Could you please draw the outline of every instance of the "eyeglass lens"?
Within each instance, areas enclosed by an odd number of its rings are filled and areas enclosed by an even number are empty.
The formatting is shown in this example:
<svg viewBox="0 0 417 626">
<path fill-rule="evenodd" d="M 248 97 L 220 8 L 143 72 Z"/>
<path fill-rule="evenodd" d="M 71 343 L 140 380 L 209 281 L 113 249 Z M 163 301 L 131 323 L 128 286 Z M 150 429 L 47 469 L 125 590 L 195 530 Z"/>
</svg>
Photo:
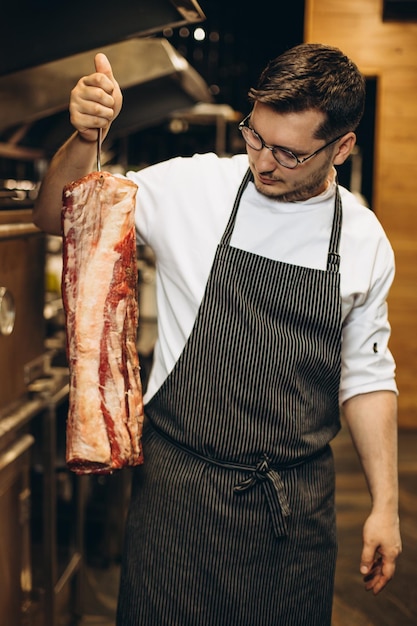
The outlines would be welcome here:
<svg viewBox="0 0 417 626">
<path fill-rule="evenodd" d="M 298 163 L 296 156 L 284 150 L 274 146 L 275 147 L 268 147 L 271 151 L 276 161 L 282 165 L 289 168 L 295 168 Z M 240 129 L 246 143 L 253 149 L 259 151 L 263 148 L 265 144 L 256 132 L 247 126 L 242 126 Z"/>
</svg>

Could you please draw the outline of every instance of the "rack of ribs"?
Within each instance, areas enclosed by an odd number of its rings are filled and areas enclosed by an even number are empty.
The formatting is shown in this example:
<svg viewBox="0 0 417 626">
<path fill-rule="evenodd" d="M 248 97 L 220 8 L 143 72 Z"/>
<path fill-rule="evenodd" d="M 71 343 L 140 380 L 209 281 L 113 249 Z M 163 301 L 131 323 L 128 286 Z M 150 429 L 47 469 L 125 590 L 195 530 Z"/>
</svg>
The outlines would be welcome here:
<svg viewBox="0 0 417 626">
<path fill-rule="evenodd" d="M 138 465 L 143 462 L 141 439 L 143 420 L 143 404 L 139 362 L 136 346 L 138 318 L 135 207 L 137 187 L 133 182 L 106 172 L 94 172 L 64 187 L 62 216 L 63 238 L 62 296 L 66 319 L 67 347 L 70 386 L 67 425 L 66 461 L 69 468 L 76 473 L 108 473 L 123 467 Z"/>
</svg>

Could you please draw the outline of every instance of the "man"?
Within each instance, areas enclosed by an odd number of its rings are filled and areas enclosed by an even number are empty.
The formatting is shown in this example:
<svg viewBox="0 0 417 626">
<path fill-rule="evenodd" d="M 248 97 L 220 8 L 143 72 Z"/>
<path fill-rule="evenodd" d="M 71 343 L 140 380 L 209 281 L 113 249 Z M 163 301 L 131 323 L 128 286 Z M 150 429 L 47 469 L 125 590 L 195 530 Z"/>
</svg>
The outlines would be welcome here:
<svg viewBox="0 0 417 626">
<path fill-rule="evenodd" d="M 364 79 L 354 64 L 338 49 L 318 44 L 302 44 L 270 62 L 249 96 L 254 108 L 239 126 L 248 154 L 220 159 L 213 154 L 174 159 L 128 175 L 138 184 L 137 227 L 142 241 L 153 247 L 157 259 L 158 341 L 145 400 L 147 423 L 143 439 L 145 464 L 134 473 L 118 608 L 118 626 L 330 626 L 336 550 L 333 459 L 329 444 L 340 428 L 340 404 L 368 481 L 373 506 L 364 526 L 360 567 L 366 589 L 378 594 L 392 577 L 401 547 L 398 518 L 396 394 L 393 359 L 387 346 L 390 332 L 385 302 L 393 279 L 394 263 L 391 246 L 374 214 L 337 183 L 335 171 L 351 154 L 364 104 Z M 95 73 L 80 80 L 70 96 L 71 119 L 76 132 L 54 158 L 40 190 L 35 213 L 36 224 L 47 231 L 59 233 L 62 186 L 94 169 L 97 129 L 107 130 L 121 108 L 122 97 L 107 58 L 98 54 Z"/>
</svg>

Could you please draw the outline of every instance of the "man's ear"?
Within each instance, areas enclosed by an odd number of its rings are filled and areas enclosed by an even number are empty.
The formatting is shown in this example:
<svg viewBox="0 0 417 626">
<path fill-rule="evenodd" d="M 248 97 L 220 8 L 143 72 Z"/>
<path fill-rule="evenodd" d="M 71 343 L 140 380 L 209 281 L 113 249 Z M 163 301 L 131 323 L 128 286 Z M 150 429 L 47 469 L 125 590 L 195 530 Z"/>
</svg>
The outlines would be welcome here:
<svg viewBox="0 0 417 626">
<path fill-rule="evenodd" d="M 348 132 L 339 142 L 337 151 L 334 157 L 333 161 L 334 165 L 340 165 L 344 163 L 351 153 L 356 143 L 356 136 L 354 132 Z"/>
</svg>

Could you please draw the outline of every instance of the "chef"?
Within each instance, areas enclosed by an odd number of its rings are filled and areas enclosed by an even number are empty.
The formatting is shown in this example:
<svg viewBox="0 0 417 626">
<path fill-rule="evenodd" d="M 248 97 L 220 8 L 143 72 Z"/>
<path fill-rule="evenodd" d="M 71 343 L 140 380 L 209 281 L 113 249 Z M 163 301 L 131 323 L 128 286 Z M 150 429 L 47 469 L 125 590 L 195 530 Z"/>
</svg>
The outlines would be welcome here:
<svg viewBox="0 0 417 626">
<path fill-rule="evenodd" d="M 270 62 L 249 94 L 252 109 L 239 126 L 247 152 L 227 159 L 208 154 L 173 159 L 127 175 L 138 185 L 136 222 L 140 240 L 153 248 L 157 261 L 158 342 L 145 400 L 146 425 L 143 438 L 144 465 L 134 471 L 131 503 L 127 522 L 117 621 L 118 626 L 330 626 L 337 545 L 334 497 L 334 468 L 330 442 L 339 432 L 341 411 L 347 422 L 369 486 L 372 507 L 364 526 L 360 568 L 366 589 L 378 594 L 392 577 L 401 547 L 398 512 L 395 363 L 388 347 L 390 331 L 386 301 L 395 272 L 391 246 L 376 216 L 337 182 L 337 166 L 345 162 L 355 145 L 355 130 L 363 113 L 365 81 L 354 63 L 338 49 L 320 44 L 301 44 Z M 121 108 L 122 97 L 106 56 L 96 56 L 96 71 L 78 82 L 71 94 L 70 113 L 76 131 L 54 158 L 42 184 L 35 212 L 35 223 L 49 232 L 59 233 L 62 187 L 94 168 L 98 127 L 105 135 Z"/>
</svg>

